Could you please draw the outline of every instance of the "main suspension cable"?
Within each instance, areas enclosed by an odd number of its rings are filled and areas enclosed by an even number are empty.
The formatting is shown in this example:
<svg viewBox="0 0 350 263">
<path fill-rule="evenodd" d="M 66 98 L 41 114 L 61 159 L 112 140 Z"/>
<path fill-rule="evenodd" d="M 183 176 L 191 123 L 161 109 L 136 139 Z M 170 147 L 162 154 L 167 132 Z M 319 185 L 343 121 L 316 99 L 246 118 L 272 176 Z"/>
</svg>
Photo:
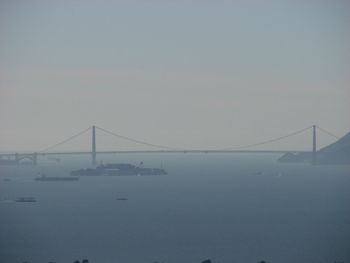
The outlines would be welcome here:
<svg viewBox="0 0 350 263">
<path fill-rule="evenodd" d="M 163 149 L 172 150 L 184 150 L 182 149 L 176 148 L 174 147 L 161 145 L 155 144 L 150 143 L 135 139 L 125 136 L 112 132 L 97 126 L 94 126 L 98 129 L 104 132 L 114 136 L 125 140 L 132 141 L 132 142 L 140 144 L 154 147 Z"/>
<path fill-rule="evenodd" d="M 318 126 L 316 126 L 319 130 L 335 138 L 339 139 L 340 137 L 333 134 L 322 128 Z"/>
<path fill-rule="evenodd" d="M 258 146 L 274 142 L 290 137 L 301 133 L 313 127 L 311 126 L 305 128 L 289 134 L 287 135 L 276 138 L 261 142 L 257 143 L 240 146 L 234 146 L 221 149 L 219 150 L 237 150 L 241 149 L 250 148 L 256 146 Z"/>
<path fill-rule="evenodd" d="M 77 137 L 85 133 L 91 129 L 91 127 L 88 128 L 80 132 L 79 133 L 72 136 L 67 139 L 64 140 L 51 146 L 39 151 L 38 152 L 38 153 L 42 153 L 47 151 L 51 149 L 61 145 L 67 142 L 72 140 Z"/>
</svg>

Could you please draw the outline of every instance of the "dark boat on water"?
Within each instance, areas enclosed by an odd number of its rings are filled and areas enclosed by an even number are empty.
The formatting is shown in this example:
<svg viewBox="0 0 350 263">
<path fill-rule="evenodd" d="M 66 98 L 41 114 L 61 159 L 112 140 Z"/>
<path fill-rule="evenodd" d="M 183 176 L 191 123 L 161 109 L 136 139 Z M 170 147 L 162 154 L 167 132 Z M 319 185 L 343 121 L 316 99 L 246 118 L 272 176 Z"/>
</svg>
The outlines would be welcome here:
<svg viewBox="0 0 350 263">
<path fill-rule="evenodd" d="M 144 168 L 142 163 L 138 166 L 134 166 L 136 165 L 122 163 L 110 164 L 101 165 L 95 168 L 96 169 L 91 168 L 75 170 L 71 172 L 71 176 L 129 176 L 160 175 L 167 175 L 167 173 L 164 169 L 160 168 Z"/>
<path fill-rule="evenodd" d="M 79 179 L 79 177 L 67 176 L 55 176 L 57 177 L 49 176 L 44 175 L 46 174 L 41 174 L 40 176 L 35 178 L 36 181 L 47 181 L 51 182 L 62 181 L 78 181 Z"/>
<path fill-rule="evenodd" d="M 36 202 L 37 200 L 33 197 L 21 197 L 15 200 L 17 202 Z"/>
</svg>

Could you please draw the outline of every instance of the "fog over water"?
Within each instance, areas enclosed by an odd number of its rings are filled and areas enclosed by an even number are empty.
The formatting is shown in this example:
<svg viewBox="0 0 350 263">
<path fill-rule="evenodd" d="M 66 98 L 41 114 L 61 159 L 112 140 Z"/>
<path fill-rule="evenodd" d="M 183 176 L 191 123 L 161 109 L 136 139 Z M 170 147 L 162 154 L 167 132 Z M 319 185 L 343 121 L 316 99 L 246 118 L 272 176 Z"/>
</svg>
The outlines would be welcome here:
<svg viewBox="0 0 350 263">
<path fill-rule="evenodd" d="M 264 259 L 274 262 L 332 262 L 336 260 L 349 261 L 350 227 L 350 209 L 348 205 L 350 198 L 350 166 L 321 166 L 276 164 L 277 155 L 227 154 L 198 154 L 126 155 L 97 156 L 106 162 L 128 162 L 136 164 L 142 161 L 149 167 L 163 167 L 170 173 L 165 176 L 120 176 L 82 177 L 78 182 L 40 182 L 33 180 L 38 172 L 44 172 L 51 176 L 67 175 L 73 169 L 89 166 L 90 159 L 81 157 L 63 158 L 61 164 L 49 164 L 44 157 L 40 166 L 1 167 L 0 198 L 15 199 L 21 196 L 36 196 L 37 203 L 0 203 L 0 261 L 15 263 L 24 261 L 42 263 L 51 261 L 60 262 L 72 262 L 76 259 L 88 258 L 92 262 L 106 263 L 111 262 L 199 262 L 207 257 L 217 262 L 255 262 Z M 129 199 L 125 201 L 115 200 L 120 197 Z"/>
</svg>

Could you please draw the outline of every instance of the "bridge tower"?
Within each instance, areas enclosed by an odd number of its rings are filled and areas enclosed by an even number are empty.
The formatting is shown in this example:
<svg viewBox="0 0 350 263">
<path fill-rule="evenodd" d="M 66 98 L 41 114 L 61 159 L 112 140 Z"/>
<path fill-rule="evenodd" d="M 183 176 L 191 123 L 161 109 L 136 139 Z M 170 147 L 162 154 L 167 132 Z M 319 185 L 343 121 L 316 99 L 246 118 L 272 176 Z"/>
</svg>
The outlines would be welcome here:
<svg viewBox="0 0 350 263">
<path fill-rule="evenodd" d="M 313 138 L 312 153 L 312 165 L 315 165 L 317 163 L 317 159 L 316 144 L 316 125 L 311 126 L 313 127 Z"/>
<path fill-rule="evenodd" d="M 95 126 L 92 126 L 92 165 L 94 165 L 95 167 L 96 163 L 96 143 L 95 130 Z"/>
</svg>

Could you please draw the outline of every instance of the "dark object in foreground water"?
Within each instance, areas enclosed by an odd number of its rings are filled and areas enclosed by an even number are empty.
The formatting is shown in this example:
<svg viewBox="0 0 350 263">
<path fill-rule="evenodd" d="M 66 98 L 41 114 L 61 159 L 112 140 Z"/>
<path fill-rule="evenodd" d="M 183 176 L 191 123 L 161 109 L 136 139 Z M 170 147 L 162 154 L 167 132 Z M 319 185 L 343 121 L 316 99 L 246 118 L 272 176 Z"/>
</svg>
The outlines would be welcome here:
<svg viewBox="0 0 350 263">
<path fill-rule="evenodd" d="M 36 202 L 36 199 L 33 197 L 21 197 L 15 200 L 17 202 Z"/>
<path fill-rule="evenodd" d="M 49 177 L 44 174 L 41 174 L 41 176 L 35 178 L 36 181 L 52 181 L 50 182 L 55 181 L 78 181 L 79 179 L 79 177 L 65 176 Z"/>
<path fill-rule="evenodd" d="M 111 164 L 101 165 L 97 167 L 94 169 L 90 168 L 77 170 L 72 171 L 71 174 L 73 176 L 102 176 L 100 175 L 107 176 L 134 176 L 141 175 L 139 176 L 148 175 L 167 175 L 167 173 L 164 169 L 160 168 L 144 168 L 143 165 L 137 166 L 130 164 L 116 163 L 118 164 Z"/>
<path fill-rule="evenodd" d="M 129 199 L 127 198 L 116 198 L 116 200 L 121 201 L 125 201 Z"/>
</svg>

